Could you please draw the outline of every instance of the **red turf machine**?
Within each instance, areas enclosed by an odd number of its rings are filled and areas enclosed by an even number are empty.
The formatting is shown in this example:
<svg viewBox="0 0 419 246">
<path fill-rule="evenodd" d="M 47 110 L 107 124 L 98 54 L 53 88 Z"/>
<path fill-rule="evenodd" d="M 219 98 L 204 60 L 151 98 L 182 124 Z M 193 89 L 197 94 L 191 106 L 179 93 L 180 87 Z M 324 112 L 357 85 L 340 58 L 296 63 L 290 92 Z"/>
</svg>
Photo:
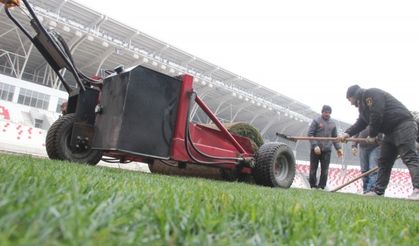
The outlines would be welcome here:
<svg viewBox="0 0 419 246">
<path fill-rule="evenodd" d="M 292 184 L 295 174 L 295 159 L 292 151 L 286 144 L 273 142 L 263 145 L 255 152 L 248 138 L 231 134 L 214 115 L 193 89 L 193 78 L 189 75 L 171 77 L 142 66 L 125 69 L 121 66 L 113 70 L 104 80 L 90 78 L 77 69 L 66 44 L 57 32 L 45 29 L 26 0 L 22 0 L 30 16 L 29 20 L 32 29 L 30 33 L 10 12 L 9 8 L 21 5 L 19 0 L 0 0 L 5 6 L 5 12 L 33 43 L 54 70 L 69 94 L 67 113 L 54 122 L 48 131 L 46 142 L 47 153 L 50 158 L 94 165 L 102 159 L 121 162 L 138 161 L 152 165 L 155 161 L 175 163 L 178 168 L 185 168 L 188 164 L 199 165 L 233 171 L 238 174 L 251 175 L 257 184 L 274 187 L 288 188 Z M 191 122 L 190 115 L 191 107 L 196 103 L 204 111 L 217 127 L 217 129 Z M 77 84 L 77 88 L 72 88 L 64 79 L 58 71 L 65 68 L 72 73 Z"/>
</svg>

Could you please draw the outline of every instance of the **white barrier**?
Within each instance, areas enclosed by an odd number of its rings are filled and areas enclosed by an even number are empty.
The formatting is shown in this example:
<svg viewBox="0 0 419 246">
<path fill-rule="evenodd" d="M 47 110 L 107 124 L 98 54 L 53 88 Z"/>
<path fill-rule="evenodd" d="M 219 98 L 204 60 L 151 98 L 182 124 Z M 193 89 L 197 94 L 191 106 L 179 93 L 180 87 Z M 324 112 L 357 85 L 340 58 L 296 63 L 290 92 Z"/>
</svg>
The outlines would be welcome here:
<svg viewBox="0 0 419 246">
<path fill-rule="evenodd" d="M 385 197 L 406 198 L 412 191 L 412 185 L 410 175 L 407 169 L 401 169 L 393 168 L 391 175 L 390 181 L 385 193 Z M 356 166 L 349 166 L 343 169 L 341 165 L 331 164 L 329 168 L 328 181 L 326 189 L 330 190 L 343 184 L 351 180 L 360 175 L 361 175 L 360 168 Z M 310 188 L 307 180 L 309 175 L 309 166 L 308 162 L 303 164 L 297 164 L 297 175 L 292 187 L 299 188 Z M 339 192 L 353 193 L 362 194 L 362 179 L 360 179 L 339 190 Z M 306 182 L 302 181 L 305 177 Z"/>
<path fill-rule="evenodd" d="M 46 131 L 41 129 L 25 126 L 20 124 L 16 124 L 9 121 L 0 121 L 0 149 L 4 151 L 8 151 L 20 153 L 36 155 L 41 156 L 46 156 L 45 143 Z"/>
</svg>

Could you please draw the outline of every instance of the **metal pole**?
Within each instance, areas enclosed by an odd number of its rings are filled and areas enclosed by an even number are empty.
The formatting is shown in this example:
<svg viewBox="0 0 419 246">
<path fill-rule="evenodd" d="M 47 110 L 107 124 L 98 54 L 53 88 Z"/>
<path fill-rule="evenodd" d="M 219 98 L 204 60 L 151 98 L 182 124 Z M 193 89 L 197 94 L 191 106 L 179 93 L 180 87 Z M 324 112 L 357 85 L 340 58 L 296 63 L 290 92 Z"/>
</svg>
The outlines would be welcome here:
<svg viewBox="0 0 419 246">
<path fill-rule="evenodd" d="M 376 172 L 379 168 L 378 166 L 362 174 L 347 182 L 339 186 L 332 190 L 329 191 L 331 192 L 335 192 L 339 190 L 356 181 L 365 176 L 367 176 L 372 173 Z"/>
<path fill-rule="evenodd" d="M 338 137 L 322 137 L 304 136 L 288 136 L 284 134 L 278 133 L 275 134 L 279 137 L 280 137 L 284 138 L 288 140 L 294 141 L 303 140 L 312 140 L 327 141 L 331 141 L 338 142 L 339 141 Z M 348 138 L 344 141 L 349 142 L 349 141 L 356 142 L 366 142 L 366 138 Z"/>
</svg>

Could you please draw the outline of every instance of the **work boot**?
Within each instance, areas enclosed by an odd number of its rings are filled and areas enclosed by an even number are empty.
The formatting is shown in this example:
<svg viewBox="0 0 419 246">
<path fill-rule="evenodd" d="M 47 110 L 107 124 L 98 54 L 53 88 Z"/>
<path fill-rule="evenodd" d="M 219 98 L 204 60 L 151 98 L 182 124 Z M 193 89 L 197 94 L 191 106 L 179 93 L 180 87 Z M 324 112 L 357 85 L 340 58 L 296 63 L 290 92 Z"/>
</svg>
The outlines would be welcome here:
<svg viewBox="0 0 419 246">
<path fill-rule="evenodd" d="M 374 197 L 375 196 L 380 196 L 380 195 L 373 191 L 372 191 L 365 193 L 364 196 Z"/>
<path fill-rule="evenodd" d="M 419 190 L 418 188 L 414 188 L 411 195 L 409 195 L 407 199 L 412 200 L 419 200 Z"/>
</svg>

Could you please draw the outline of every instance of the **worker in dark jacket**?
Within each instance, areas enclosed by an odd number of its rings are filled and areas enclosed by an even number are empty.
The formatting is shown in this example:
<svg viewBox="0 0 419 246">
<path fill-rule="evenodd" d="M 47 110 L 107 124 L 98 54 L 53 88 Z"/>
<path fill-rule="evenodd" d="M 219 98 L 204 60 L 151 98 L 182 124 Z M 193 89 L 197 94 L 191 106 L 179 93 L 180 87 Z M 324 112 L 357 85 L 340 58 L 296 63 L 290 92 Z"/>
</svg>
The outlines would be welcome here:
<svg viewBox="0 0 419 246">
<path fill-rule="evenodd" d="M 418 127 L 418 132 L 416 140 L 416 150 L 419 151 L 419 118 L 416 119 L 417 129 Z"/>
<path fill-rule="evenodd" d="M 416 150 L 419 151 L 419 131 L 418 132 L 416 140 Z M 417 126 L 418 130 L 419 130 L 419 118 L 417 118 L 416 121 Z"/>
<path fill-rule="evenodd" d="M 310 161 L 310 166 L 309 181 L 311 188 L 317 188 L 324 189 L 327 184 L 329 164 L 330 164 L 331 152 L 332 141 L 323 141 L 311 140 Z M 308 132 L 308 136 L 313 137 L 337 137 L 337 130 L 336 125 L 334 121 L 330 119 L 330 115 L 332 111 L 331 107 L 325 104 L 322 108 L 322 115 L 318 118 L 313 120 L 311 124 Z M 339 157 L 343 157 L 343 152 L 340 143 L 336 142 L 332 142 L 335 148 Z M 319 163 L 319 160 L 321 165 L 321 172 L 319 181 L 318 186 L 316 176 Z"/>
<path fill-rule="evenodd" d="M 381 153 L 378 164 L 379 168 L 376 185 L 374 192 L 368 193 L 370 195 L 383 195 L 390 180 L 391 170 L 398 155 L 400 155 L 403 162 L 408 168 L 411 176 L 413 187 L 413 191 L 409 198 L 415 200 L 419 200 L 419 159 L 416 150 L 415 143 L 418 129 L 413 117 L 409 110 L 399 101 L 390 94 L 382 90 L 374 88 L 370 89 L 362 89 L 357 85 L 353 85 L 347 89 L 347 98 L 351 104 L 358 107 L 359 112 L 359 116 L 356 122 L 350 127 L 339 138 L 343 143 L 348 138 L 358 133 L 369 126 L 369 134 L 366 140 L 371 143 L 375 142 L 378 134 L 382 132 L 385 136 L 381 144 Z"/>
</svg>

